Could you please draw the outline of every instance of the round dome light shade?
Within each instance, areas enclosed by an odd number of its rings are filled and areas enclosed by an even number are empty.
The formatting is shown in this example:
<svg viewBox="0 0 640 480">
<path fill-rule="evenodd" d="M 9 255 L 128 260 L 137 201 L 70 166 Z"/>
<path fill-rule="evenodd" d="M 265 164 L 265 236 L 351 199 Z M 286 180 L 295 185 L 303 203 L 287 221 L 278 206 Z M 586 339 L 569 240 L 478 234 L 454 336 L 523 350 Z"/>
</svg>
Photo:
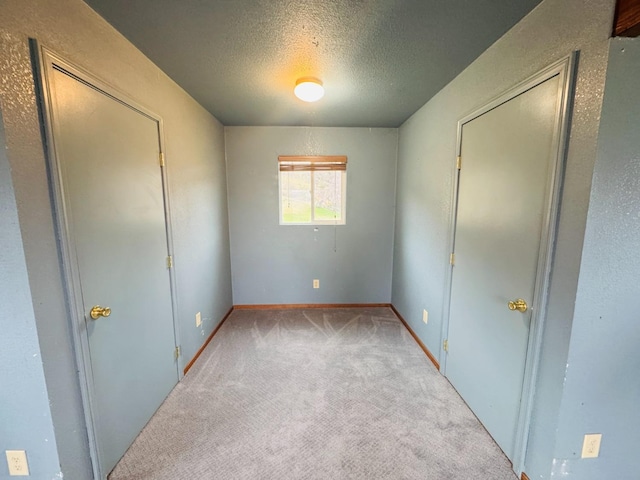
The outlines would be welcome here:
<svg viewBox="0 0 640 480">
<path fill-rule="evenodd" d="M 297 80 L 294 90 L 294 94 L 300 99 L 306 102 L 314 102 L 320 100 L 324 95 L 324 89 L 320 80 L 310 77 L 305 77 Z"/>
</svg>

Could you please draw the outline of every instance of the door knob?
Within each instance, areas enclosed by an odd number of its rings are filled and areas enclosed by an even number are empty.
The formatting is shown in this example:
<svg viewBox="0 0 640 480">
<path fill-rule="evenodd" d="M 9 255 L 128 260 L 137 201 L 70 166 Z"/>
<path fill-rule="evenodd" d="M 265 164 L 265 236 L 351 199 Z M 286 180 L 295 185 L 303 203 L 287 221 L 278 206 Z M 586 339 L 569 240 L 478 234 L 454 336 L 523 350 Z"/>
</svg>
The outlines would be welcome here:
<svg viewBox="0 0 640 480">
<path fill-rule="evenodd" d="M 517 299 L 517 300 L 508 302 L 508 308 L 513 311 L 517 310 L 521 312 L 526 312 L 528 308 L 528 306 L 525 300 L 521 299 Z"/>
<path fill-rule="evenodd" d="M 112 310 L 108 307 L 100 307 L 98 304 L 91 309 L 90 314 L 91 318 L 95 320 L 99 318 L 100 317 L 106 317 L 110 316 Z"/>
</svg>

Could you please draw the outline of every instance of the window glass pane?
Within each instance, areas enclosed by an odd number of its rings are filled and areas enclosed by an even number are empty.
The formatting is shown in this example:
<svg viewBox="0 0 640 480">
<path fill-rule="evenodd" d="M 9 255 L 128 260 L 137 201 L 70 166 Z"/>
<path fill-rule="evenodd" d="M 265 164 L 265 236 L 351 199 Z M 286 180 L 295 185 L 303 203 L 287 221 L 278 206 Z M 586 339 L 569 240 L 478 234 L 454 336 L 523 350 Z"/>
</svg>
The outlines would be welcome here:
<svg viewBox="0 0 640 480">
<path fill-rule="evenodd" d="M 341 220 L 342 175 L 343 171 L 314 171 L 314 219 L 320 221 Z"/>
<path fill-rule="evenodd" d="M 311 172 L 302 172 L 280 172 L 281 201 L 282 219 L 283 223 L 311 223 Z"/>
</svg>

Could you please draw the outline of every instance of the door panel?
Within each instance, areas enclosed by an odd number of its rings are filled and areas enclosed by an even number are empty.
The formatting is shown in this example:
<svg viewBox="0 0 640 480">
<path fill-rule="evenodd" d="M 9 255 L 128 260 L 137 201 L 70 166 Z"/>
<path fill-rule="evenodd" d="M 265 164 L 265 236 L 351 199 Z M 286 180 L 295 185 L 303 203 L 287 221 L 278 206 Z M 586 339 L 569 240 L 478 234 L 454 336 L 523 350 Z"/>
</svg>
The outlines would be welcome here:
<svg viewBox="0 0 640 480">
<path fill-rule="evenodd" d="M 521 398 L 533 300 L 543 227 L 556 151 L 555 146 L 560 100 L 560 78 L 555 76 L 532 88 L 463 125 L 461 149 L 462 164 L 459 180 L 455 241 L 455 263 L 453 267 L 446 375 L 509 458 L 513 458 L 515 437 Z M 523 298 L 529 305 L 527 312 L 511 311 L 507 308 L 508 301 Z"/>
<path fill-rule="evenodd" d="M 142 113 L 65 73 L 53 68 L 49 70 L 50 99 L 55 145 L 62 182 L 66 218 L 80 283 L 91 362 L 93 416 L 103 476 L 110 471 L 177 382 L 178 372 L 173 353 L 175 346 L 170 279 L 166 258 L 168 254 L 162 175 L 158 159 L 160 150 L 158 122 Z M 92 320 L 88 313 L 95 304 L 111 308 L 111 316 Z"/>
</svg>

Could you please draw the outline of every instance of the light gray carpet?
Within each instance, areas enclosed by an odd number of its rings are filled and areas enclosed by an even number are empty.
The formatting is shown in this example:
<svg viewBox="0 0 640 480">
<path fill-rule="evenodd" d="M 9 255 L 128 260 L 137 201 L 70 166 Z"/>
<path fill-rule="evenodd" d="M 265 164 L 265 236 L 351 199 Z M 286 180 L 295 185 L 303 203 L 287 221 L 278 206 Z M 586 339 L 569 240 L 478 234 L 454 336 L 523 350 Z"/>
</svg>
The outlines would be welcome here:
<svg viewBox="0 0 640 480">
<path fill-rule="evenodd" d="M 516 480 L 508 461 L 444 377 L 440 375 L 389 308 L 358 308 L 350 309 L 262 310 L 235 310 L 183 381 L 176 387 L 110 475 L 109 480 L 288 479 L 405 479 Z"/>
</svg>

